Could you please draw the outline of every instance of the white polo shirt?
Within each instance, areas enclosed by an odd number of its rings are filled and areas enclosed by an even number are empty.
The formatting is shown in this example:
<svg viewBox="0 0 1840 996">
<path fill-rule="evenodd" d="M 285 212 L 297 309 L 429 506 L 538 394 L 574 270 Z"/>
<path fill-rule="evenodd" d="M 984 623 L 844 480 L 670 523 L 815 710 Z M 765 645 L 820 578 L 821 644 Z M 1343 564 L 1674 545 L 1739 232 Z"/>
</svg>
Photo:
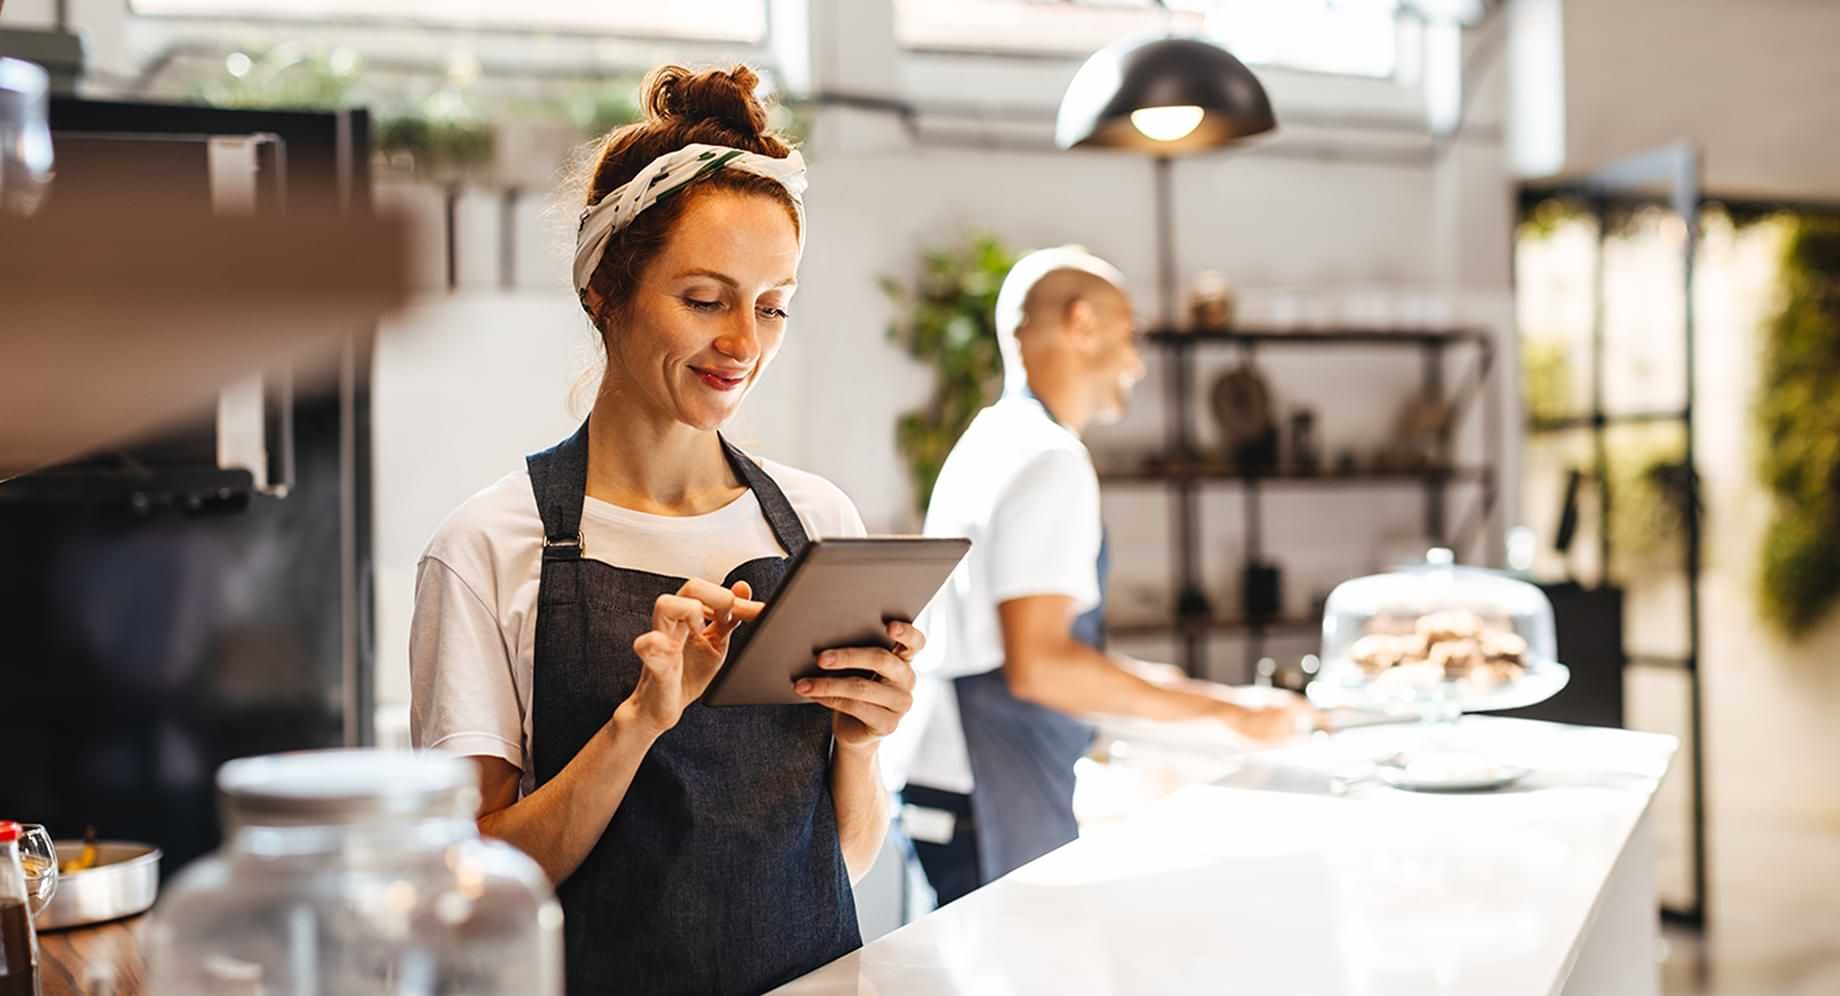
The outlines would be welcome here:
<svg viewBox="0 0 1840 996">
<path fill-rule="evenodd" d="M 918 624 L 928 636 L 928 647 L 916 663 L 921 676 L 922 727 L 905 781 L 967 795 L 974 784 L 950 679 L 1000 668 L 1004 660 L 998 605 L 1014 598 L 1042 595 L 1070 596 L 1079 612 L 1091 610 L 1100 600 L 1097 564 L 1102 538 L 1099 482 L 1089 453 L 1079 437 L 1054 421 L 1039 401 L 1026 397 L 1007 397 L 979 413 L 955 446 L 938 477 L 924 526 L 927 536 L 968 536 L 973 542 L 970 552 Z"/>
</svg>

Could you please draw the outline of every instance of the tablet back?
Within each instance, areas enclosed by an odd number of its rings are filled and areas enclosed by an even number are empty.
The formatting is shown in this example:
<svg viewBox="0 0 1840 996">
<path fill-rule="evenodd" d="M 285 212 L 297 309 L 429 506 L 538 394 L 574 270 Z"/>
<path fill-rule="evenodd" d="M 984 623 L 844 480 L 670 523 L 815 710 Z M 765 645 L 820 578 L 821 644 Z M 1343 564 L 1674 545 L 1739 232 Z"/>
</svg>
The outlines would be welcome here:
<svg viewBox="0 0 1840 996">
<path fill-rule="evenodd" d="M 805 545 L 776 596 L 755 623 L 738 631 L 729 659 L 701 699 L 707 705 L 811 704 L 792 689 L 796 678 L 820 673 L 815 658 L 824 650 L 857 647 L 892 647 L 884 628 L 889 621 L 913 621 L 944 584 L 970 547 L 970 540 L 948 538 L 876 537 L 818 540 Z"/>
</svg>

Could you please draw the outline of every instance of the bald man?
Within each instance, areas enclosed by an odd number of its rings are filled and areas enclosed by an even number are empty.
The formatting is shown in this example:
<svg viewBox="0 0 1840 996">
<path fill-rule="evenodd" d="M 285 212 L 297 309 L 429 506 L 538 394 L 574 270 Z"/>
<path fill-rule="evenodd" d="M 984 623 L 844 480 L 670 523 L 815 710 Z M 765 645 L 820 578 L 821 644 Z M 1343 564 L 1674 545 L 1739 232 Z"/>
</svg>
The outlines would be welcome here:
<svg viewBox="0 0 1840 996">
<path fill-rule="evenodd" d="M 1295 698 L 1255 707 L 1225 686 L 1182 679 L 1173 669 L 1139 664 L 1104 652 L 1102 617 L 1107 560 L 1097 475 L 1080 435 L 1089 425 L 1120 420 L 1143 370 L 1122 277 L 1111 265 L 1077 248 L 1065 247 L 1030 254 L 1013 267 L 998 295 L 996 321 L 1006 378 L 1004 396 L 976 416 L 943 465 L 926 518 L 927 535 L 971 537 L 972 551 L 927 613 L 933 702 L 909 773 L 903 822 L 942 905 L 1077 837 L 1072 805 L 1075 761 L 1088 749 L 1094 729 L 1078 717 L 1096 712 L 1159 719 L 1212 718 L 1254 739 L 1277 740 L 1296 733 L 1309 711 Z"/>
</svg>

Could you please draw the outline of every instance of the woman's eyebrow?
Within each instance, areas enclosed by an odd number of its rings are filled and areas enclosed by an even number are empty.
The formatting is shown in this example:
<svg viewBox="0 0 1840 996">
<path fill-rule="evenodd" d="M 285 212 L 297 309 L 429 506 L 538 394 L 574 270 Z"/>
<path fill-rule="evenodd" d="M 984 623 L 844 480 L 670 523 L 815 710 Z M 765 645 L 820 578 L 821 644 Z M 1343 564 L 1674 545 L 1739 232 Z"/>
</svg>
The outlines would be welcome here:
<svg viewBox="0 0 1840 996">
<path fill-rule="evenodd" d="M 731 288 L 738 289 L 739 285 L 737 280 L 721 272 L 701 268 L 683 271 L 674 279 L 681 279 L 689 277 L 704 277 L 714 280 Z M 789 276 L 772 285 L 776 288 L 794 286 L 798 283 L 796 277 Z"/>
</svg>

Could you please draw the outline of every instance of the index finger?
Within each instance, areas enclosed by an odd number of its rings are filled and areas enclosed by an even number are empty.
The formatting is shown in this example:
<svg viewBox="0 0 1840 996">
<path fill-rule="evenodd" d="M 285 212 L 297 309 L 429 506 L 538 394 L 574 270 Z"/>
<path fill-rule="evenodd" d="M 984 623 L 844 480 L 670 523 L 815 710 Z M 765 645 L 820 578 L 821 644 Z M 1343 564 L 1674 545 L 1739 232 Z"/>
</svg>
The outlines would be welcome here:
<svg viewBox="0 0 1840 996">
<path fill-rule="evenodd" d="M 725 628 L 731 628 L 735 623 L 756 618 L 764 608 L 764 604 L 744 597 L 749 591 L 743 582 L 737 584 L 738 592 L 702 579 L 690 578 L 679 588 L 678 596 L 696 599 L 706 607 L 706 614 L 712 616 L 716 623 Z"/>
</svg>

